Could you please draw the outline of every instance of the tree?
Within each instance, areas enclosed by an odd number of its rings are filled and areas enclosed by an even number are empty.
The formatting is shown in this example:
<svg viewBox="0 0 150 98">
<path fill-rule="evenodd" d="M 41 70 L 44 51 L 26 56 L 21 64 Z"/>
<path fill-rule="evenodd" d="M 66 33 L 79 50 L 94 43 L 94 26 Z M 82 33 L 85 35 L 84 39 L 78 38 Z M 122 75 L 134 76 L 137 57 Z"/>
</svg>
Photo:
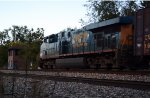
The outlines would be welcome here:
<svg viewBox="0 0 150 98">
<path fill-rule="evenodd" d="M 140 1 L 141 5 L 141 8 L 150 8 L 150 1 Z"/>
<path fill-rule="evenodd" d="M 37 28 L 35 31 L 32 27 L 30 30 L 27 26 L 18 26 L 14 25 L 10 28 L 9 29 L 5 29 L 5 30 L 0 32 L 0 60 L 1 58 L 0 62 L 0 66 L 1 65 L 7 64 L 7 60 L 4 58 L 8 58 L 7 51 L 8 53 L 8 48 L 12 46 L 22 46 L 23 48 L 20 53 L 22 53 L 19 55 L 22 55 L 24 59 L 28 62 L 28 66 L 31 61 L 34 65 L 37 65 L 37 57 L 39 56 L 40 50 L 40 46 L 44 36 L 44 29 L 42 28 Z M 33 66 L 35 67 L 37 66 Z"/>
<path fill-rule="evenodd" d="M 86 6 L 88 10 L 86 15 L 89 17 L 89 21 L 87 22 L 86 22 L 82 19 L 80 20 L 82 24 L 83 24 L 87 25 L 85 23 L 99 22 L 105 20 L 121 16 L 127 16 L 134 15 L 134 12 L 138 9 L 139 9 L 140 4 L 137 4 L 137 1 L 112 1 L 96 0 L 89 0 L 87 4 L 85 4 L 85 8 Z"/>
<path fill-rule="evenodd" d="M 31 62 L 33 66 L 32 67 L 32 68 L 37 68 L 38 66 L 38 62 L 37 57 L 39 57 L 40 50 L 40 46 L 39 42 L 35 42 L 35 41 L 31 43 L 26 42 L 28 43 L 19 42 L 21 43 L 18 43 L 14 44 L 18 46 L 19 45 L 23 47 L 20 51 L 19 54 L 25 61 L 26 59 L 26 64 L 24 64 L 28 67 L 27 68 L 31 67 L 30 65 L 31 65 Z"/>
<path fill-rule="evenodd" d="M 37 28 L 37 29 L 35 32 L 33 28 L 29 29 L 29 28 L 26 27 L 28 26 L 14 26 L 16 25 L 12 26 L 13 27 L 9 29 L 13 38 L 12 37 L 13 41 L 29 42 L 40 40 L 42 40 L 44 36 L 44 29 L 42 28 Z"/>
<path fill-rule="evenodd" d="M 32 63 L 33 65 L 37 65 L 37 56 L 39 55 L 40 51 L 40 46 L 44 36 L 44 29 L 42 28 L 37 28 L 37 29 L 35 32 L 33 28 L 29 29 L 28 30 L 27 26 L 20 26 L 22 27 L 17 26 L 13 26 L 13 27 L 14 28 L 10 29 L 14 38 L 12 39 L 16 39 L 10 44 L 14 44 L 11 46 L 15 45 L 19 45 L 23 46 L 23 48 L 20 53 L 24 59 L 25 59 L 28 66 Z M 36 67 L 38 66 L 33 66 Z M 17 43 L 19 44 L 16 44 Z"/>
<path fill-rule="evenodd" d="M 10 40 L 10 36 L 8 35 L 8 31 L 10 30 L 4 29 L 5 30 L 1 32 L 0 30 L 0 45 L 2 45 L 6 43 Z"/>
<path fill-rule="evenodd" d="M 135 14 L 135 10 L 136 12 L 139 8 L 139 7 L 136 3 L 135 1 L 125 1 L 124 4 L 125 5 L 121 7 L 121 12 L 120 16 L 131 16 Z M 124 2 L 119 1 L 121 2 L 120 5 L 124 5 L 122 3 Z"/>
<path fill-rule="evenodd" d="M 33 27 L 30 31 L 29 29 L 29 32 L 26 37 L 27 41 L 31 42 L 36 41 L 42 41 L 44 36 L 44 29 L 42 28 L 38 28 L 36 29 L 38 30 L 34 31 Z"/>
<path fill-rule="evenodd" d="M 98 21 L 101 21 L 113 18 L 118 17 L 120 13 L 119 12 L 117 8 L 116 1 L 101 1 L 100 3 L 96 2 L 95 2 L 94 6 L 95 10 L 97 13 Z"/>
</svg>

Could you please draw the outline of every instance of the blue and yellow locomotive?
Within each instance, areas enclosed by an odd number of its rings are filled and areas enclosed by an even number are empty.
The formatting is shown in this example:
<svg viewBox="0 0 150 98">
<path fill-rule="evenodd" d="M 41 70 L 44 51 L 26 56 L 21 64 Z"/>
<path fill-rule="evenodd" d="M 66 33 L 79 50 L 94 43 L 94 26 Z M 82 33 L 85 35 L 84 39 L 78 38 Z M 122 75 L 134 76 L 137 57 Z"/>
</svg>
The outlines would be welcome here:
<svg viewBox="0 0 150 98">
<path fill-rule="evenodd" d="M 150 12 L 150 8 L 149 8 L 142 10 L 138 11 L 134 17 L 130 16 L 123 17 L 119 17 L 112 19 L 96 23 L 93 23 L 83 27 L 84 28 L 78 29 L 69 29 L 65 31 L 45 37 L 43 42 L 41 46 L 40 55 L 40 67 L 43 68 L 97 68 L 95 69 L 102 68 L 109 68 L 107 69 L 116 68 L 129 68 L 136 67 L 138 64 L 143 66 L 144 67 L 148 67 L 149 57 L 149 53 L 150 55 L 149 49 L 144 47 L 148 47 L 147 35 L 150 34 L 149 25 L 150 21 L 148 18 L 144 19 L 144 17 L 150 17 L 149 10 Z M 141 11 L 147 14 L 141 14 Z M 145 29 L 147 33 L 143 33 Z M 143 18 L 138 17 L 141 15 Z"/>
</svg>

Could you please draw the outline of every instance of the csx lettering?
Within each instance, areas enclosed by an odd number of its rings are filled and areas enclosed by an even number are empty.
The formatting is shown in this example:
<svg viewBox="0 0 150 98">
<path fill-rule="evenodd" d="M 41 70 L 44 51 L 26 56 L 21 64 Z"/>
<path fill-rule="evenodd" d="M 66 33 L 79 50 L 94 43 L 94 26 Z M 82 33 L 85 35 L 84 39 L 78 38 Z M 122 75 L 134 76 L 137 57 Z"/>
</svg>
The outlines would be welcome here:
<svg viewBox="0 0 150 98">
<path fill-rule="evenodd" d="M 89 33 L 85 32 L 84 33 L 76 35 L 73 37 L 74 42 L 75 42 L 73 46 L 75 48 L 76 47 L 87 46 L 87 42 L 84 41 L 88 38 L 88 34 Z"/>
</svg>

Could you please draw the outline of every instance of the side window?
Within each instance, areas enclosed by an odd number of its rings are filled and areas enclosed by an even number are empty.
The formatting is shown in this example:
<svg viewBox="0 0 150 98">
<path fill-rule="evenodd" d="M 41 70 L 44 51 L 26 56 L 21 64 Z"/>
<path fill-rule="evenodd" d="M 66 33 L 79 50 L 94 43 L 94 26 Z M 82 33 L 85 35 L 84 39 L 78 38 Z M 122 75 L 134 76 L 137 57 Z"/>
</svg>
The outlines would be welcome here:
<svg viewBox="0 0 150 98">
<path fill-rule="evenodd" d="M 54 39 L 56 43 L 57 41 L 58 43 L 58 34 L 56 34 Z"/>
<path fill-rule="evenodd" d="M 47 44 L 49 42 L 49 38 L 47 38 L 46 41 Z"/>
<path fill-rule="evenodd" d="M 61 36 L 64 37 L 65 33 L 66 32 L 62 32 Z"/>
<path fill-rule="evenodd" d="M 71 32 L 68 32 L 68 38 L 71 37 Z"/>
<path fill-rule="evenodd" d="M 103 34 L 99 34 L 96 36 L 97 42 L 97 47 L 103 47 L 104 41 Z"/>
<path fill-rule="evenodd" d="M 104 46 L 105 48 L 108 47 L 108 35 L 105 35 L 104 38 Z"/>
<path fill-rule="evenodd" d="M 17 57 L 18 54 L 18 50 L 15 50 L 15 54 Z"/>
<path fill-rule="evenodd" d="M 111 38 L 110 34 L 107 38 L 107 45 L 108 43 L 107 47 L 110 48 L 111 46 Z"/>
<path fill-rule="evenodd" d="M 48 37 L 49 41 L 49 43 L 53 43 L 58 41 L 58 34 L 54 35 L 54 34 Z"/>
<path fill-rule="evenodd" d="M 111 48 L 116 48 L 116 47 L 117 41 L 116 43 L 117 39 L 116 41 L 116 35 L 114 34 L 111 35 L 112 43 L 111 44 Z"/>
<path fill-rule="evenodd" d="M 47 43 L 47 39 L 45 37 L 44 39 L 44 43 Z"/>
<path fill-rule="evenodd" d="M 110 48 L 111 46 L 111 35 L 110 34 L 106 34 L 105 37 L 104 44 L 105 42 L 104 47 L 106 48 Z"/>
<path fill-rule="evenodd" d="M 48 40 L 49 43 L 52 43 L 53 41 L 52 37 L 51 39 L 50 37 Z"/>
<path fill-rule="evenodd" d="M 44 55 L 47 55 L 47 51 L 45 49 L 44 51 Z"/>
</svg>

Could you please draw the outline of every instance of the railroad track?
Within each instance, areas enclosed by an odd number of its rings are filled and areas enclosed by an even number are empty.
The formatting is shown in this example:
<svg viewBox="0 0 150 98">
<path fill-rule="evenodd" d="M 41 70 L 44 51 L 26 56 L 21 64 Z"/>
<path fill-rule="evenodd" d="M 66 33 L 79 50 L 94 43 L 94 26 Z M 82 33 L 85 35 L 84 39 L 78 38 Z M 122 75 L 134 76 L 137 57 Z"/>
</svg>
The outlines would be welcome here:
<svg viewBox="0 0 150 98">
<path fill-rule="evenodd" d="M 58 76 L 54 76 L 40 75 L 36 75 L 30 74 L 32 75 L 18 74 L 14 73 L 12 74 L 2 73 L 1 76 L 8 76 L 19 77 L 26 78 L 39 79 L 39 80 L 43 79 L 43 80 L 45 79 L 54 81 L 65 82 L 74 82 L 83 83 L 87 83 L 92 85 L 96 85 L 111 86 L 118 87 L 127 88 L 131 88 L 139 90 L 150 90 L 150 82 L 135 81 L 121 80 L 104 79 L 96 79 L 90 78 L 76 77 L 72 77 Z"/>
<path fill-rule="evenodd" d="M 95 71 L 91 70 L 87 71 L 88 70 L 82 71 L 75 70 L 71 71 L 62 71 L 58 70 L 46 71 L 37 70 L 39 71 L 34 71 L 28 70 L 30 71 L 16 70 L 0 70 L 0 73 L 15 74 L 20 74 L 24 75 L 25 74 L 29 76 L 32 75 L 50 76 L 59 77 L 59 76 L 62 77 L 79 77 L 84 78 L 99 79 L 103 79 L 118 80 L 125 80 L 146 82 L 150 82 L 150 74 L 148 71 L 144 72 L 146 71 L 131 72 L 126 71 L 122 72 L 118 71 Z"/>
<path fill-rule="evenodd" d="M 20 71 L 26 71 L 31 72 L 29 71 L 36 72 L 34 71 L 43 72 L 72 72 L 87 73 L 97 73 L 112 74 L 122 74 L 137 75 L 150 75 L 150 70 L 133 70 L 135 71 L 131 70 L 113 70 L 99 69 L 50 69 L 44 70 L 46 69 L 42 70 L 29 70 L 31 69 L 27 70 L 15 70 L 5 69 L 7 70 L 0 69 L 0 73 L 2 71 L 11 71 L 15 72 Z"/>
<path fill-rule="evenodd" d="M 86 78 L 82 78 L 68 77 L 70 78 L 66 77 L 55 77 L 54 80 L 68 82 L 73 82 L 86 83 L 94 85 L 98 85 L 109 86 L 121 87 L 130 88 L 142 90 L 150 90 L 150 83 L 148 82 L 144 82 L 130 81 L 116 80 L 102 79 L 96 79 Z"/>
</svg>

